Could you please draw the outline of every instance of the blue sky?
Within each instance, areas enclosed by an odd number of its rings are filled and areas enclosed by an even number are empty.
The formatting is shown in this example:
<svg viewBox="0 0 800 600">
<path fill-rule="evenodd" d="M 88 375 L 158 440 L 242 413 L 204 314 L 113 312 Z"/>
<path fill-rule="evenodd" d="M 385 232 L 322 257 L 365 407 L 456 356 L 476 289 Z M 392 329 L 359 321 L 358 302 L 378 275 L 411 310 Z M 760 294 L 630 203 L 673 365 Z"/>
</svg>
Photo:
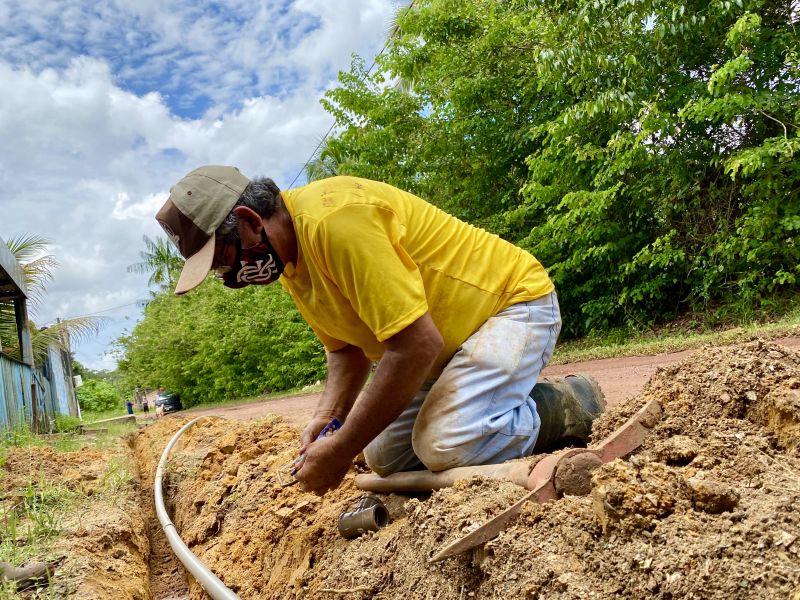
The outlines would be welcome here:
<svg viewBox="0 0 800 600">
<path fill-rule="evenodd" d="M 77 358 L 92 369 L 114 368 L 113 358 L 106 353 L 114 339 L 131 328 L 142 315 L 137 303 L 149 296 L 145 276 L 127 273 L 126 266 L 139 261 L 143 235 L 154 237 L 162 233 L 152 217 L 168 195 L 169 186 L 200 164 L 233 164 L 249 176 L 267 175 L 285 187 L 292 181 L 333 121 L 318 103 L 325 90 L 335 87 L 338 70 L 348 70 L 353 52 L 370 62 L 382 47 L 393 13 L 403 3 L 395 0 L 296 0 L 232 0 L 223 2 L 144 0 L 0 0 L 0 179 L 0 239 L 25 233 L 46 236 L 60 265 L 45 300 L 33 316 L 38 325 L 73 316 L 99 313 L 110 318 L 101 335 L 74 348 Z"/>
</svg>

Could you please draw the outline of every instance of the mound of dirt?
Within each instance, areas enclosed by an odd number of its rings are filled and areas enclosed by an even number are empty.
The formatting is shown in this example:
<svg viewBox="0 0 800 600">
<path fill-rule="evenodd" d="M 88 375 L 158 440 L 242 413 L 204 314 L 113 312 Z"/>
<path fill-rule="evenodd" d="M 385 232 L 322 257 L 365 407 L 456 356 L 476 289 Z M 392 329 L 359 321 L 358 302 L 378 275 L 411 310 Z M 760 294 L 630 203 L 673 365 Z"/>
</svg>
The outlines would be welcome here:
<svg viewBox="0 0 800 600">
<path fill-rule="evenodd" d="M 94 449 L 84 448 L 79 451 L 67 452 L 55 452 L 51 447 L 28 447 L 24 448 L 14 448 L 8 455 L 4 463 L 4 477 L 2 481 L 2 488 L 7 491 L 25 488 L 31 479 L 36 483 L 61 483 L 72 490 L 90 494 L 94 493 L 106 469 L 110 453 Z"/>
<path fill-rule="evenodd" d="M 17 546 L 27 545 L 47 551 L 39 560 L 58 564 L 50 588 L 35 597 L 50 597 L 95 600 L 102 598 L 145 600 L 150 598 L 147 564 L 150 548 L 145 526 L 146 518 L 139 504 L 138 490 L 126 447 L 116 446 L 105 449 L 84 448 L 70 452 L 56 452 L 48 447 L 15 448 L 8 454 L 0 472 L 0 480 L 5 520 L 11 512 L 36 515 L 34 523 L 23 516 L 14 529 Z M 4 528 L 5 534 L 12 530 Z"/>
<path fill-rule="evenodd" d="M 276 470 L 296 455 L 298 431 L 276 418 L 248 424 L 208 418 L 189 430 L 175 449 L 169 471 L 169 488 L 175 524 L 195 553 L 241 598 L 536 598 L 559 599 L 616 597 L 703 598 L 800 598 L 800 382 L 800 354 L 771 343 L 759 342 L 697 353 L 679 365 L 658 372 L 639 396 L 627 400 L 594 423 L 593 440 L 603 439 L 652 397 L 661 400 L 664 415 L 641 449 L 630 458 L 603 465 L 595 471 L 588 497 L 569 496 L 545 505 L 527 504 L 519 518 L 503 533 L 482 548 L 439 563 L 429 563 L 430 555 L 511 505 L 527 491 L 508 482 L 476 478 L 423 497 L 382 496 L 393 519 L 389 526 L 351 541 L 337 533 L 337 517 L 359 498 L 352 477 L 365 467 L 357 465 L 340 488 L 321 499 L 278 484 Z M 173 421 L 141 432 L 135 444 L 141 455 L 161 449 L 179 424 Z M 191 598 L 206 597 L 195 582 L 190 583 Z"/>
</svg>

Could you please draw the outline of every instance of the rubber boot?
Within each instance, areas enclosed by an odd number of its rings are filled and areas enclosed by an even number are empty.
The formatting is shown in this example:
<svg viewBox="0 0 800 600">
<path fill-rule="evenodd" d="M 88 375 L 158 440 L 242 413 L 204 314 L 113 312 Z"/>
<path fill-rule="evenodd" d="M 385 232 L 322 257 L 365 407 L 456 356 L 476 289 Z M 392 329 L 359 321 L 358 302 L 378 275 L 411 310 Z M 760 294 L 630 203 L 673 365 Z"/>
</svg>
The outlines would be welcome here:
<svg viewBox="0 0 800 600">
<path fill-rule="evenodd" d="M 592 421 L 606 409 L 605 397 L 595 379 L 589 375 L 575 374 L 561 378 L 545 379 L 535 385 L 530 395 L 534 399 L 541 422 L 541 427 L 534 448 L 534 453 L 549 449 L 555 449 L 569 445 L 586 446 L 590 437 Z"/>
</svg>

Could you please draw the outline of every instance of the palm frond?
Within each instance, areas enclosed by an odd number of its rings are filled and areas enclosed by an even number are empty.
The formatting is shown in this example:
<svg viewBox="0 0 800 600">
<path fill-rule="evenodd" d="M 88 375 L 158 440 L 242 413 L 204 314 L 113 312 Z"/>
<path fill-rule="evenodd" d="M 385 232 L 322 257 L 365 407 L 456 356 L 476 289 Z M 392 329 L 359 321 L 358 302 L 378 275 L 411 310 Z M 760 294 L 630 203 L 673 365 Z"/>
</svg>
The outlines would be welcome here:
<svg viewBox="0 0 800 600">
<path fill-rule="evenodd" d="M 6 241 L 6 245 L 20 263 L 24 263 L 29 262 L 46 251 L 50 243 L 47 239 L 41 236 L 30 234 L 21 234 L 10 237 Z"/>
<path fill-rule="evenodd" d="M 0 347 L 7 353 L 18 345 L 18 338 L 14 308 L 12 303 L 0 303 Z"/>
<path fill-rule="evenodd" d="M 85 316 L 60 321 L 51 326 L 37 330 L 32 330 L 31 343 L 35 362 L 39 363 L 46 354 L 50 346 L 55 345 L 65 350 L 69 350 L 72 345 L 82 342 L 98 334 L 104 325 L 110 321 L 109 317 Z"/>
<path fill-rule="evenodd" d="M 50 242 L 45 238 L 40 236 L 23 234 L 14 236 L 5 241 L 7 246 L 21 266 L 25 277 L 31 313 L 35 313 L 46 291 L 47 284 L 53 280 L 53 272 L 59 266 L 55 256 L 46 253 Z"/>
<path fill-rule="evenodd" d="M 128 266 L 126 271 L 138 274 L 150 274 L 149 285 L 160 285 L 168 287 L 172 285 L 183 264 L 184 260 L 172 243 L 166 238 L 158 237 L 154 240 L 144 234 L 143 239 L 145 250 L 138 252 L 142 261 Z"/>
</svg>

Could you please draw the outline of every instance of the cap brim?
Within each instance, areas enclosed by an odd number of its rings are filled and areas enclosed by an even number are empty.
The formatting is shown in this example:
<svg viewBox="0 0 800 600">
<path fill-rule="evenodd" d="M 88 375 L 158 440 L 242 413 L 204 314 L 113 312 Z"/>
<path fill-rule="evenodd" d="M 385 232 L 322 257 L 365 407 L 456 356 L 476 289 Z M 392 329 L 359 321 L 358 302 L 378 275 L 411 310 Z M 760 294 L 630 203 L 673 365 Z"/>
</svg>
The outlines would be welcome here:
<svg viewBox="0 0 800 600">
<path fill-rule="evenodd" d="M 175 295 L 181 295 L 200 285 L 204 281 L 212 266 L 215 248 L 215 236 L 211 235 L 209 239 L 201 249 L 185 261 L 184 265 L 174 291 Z"/>
</svg>

